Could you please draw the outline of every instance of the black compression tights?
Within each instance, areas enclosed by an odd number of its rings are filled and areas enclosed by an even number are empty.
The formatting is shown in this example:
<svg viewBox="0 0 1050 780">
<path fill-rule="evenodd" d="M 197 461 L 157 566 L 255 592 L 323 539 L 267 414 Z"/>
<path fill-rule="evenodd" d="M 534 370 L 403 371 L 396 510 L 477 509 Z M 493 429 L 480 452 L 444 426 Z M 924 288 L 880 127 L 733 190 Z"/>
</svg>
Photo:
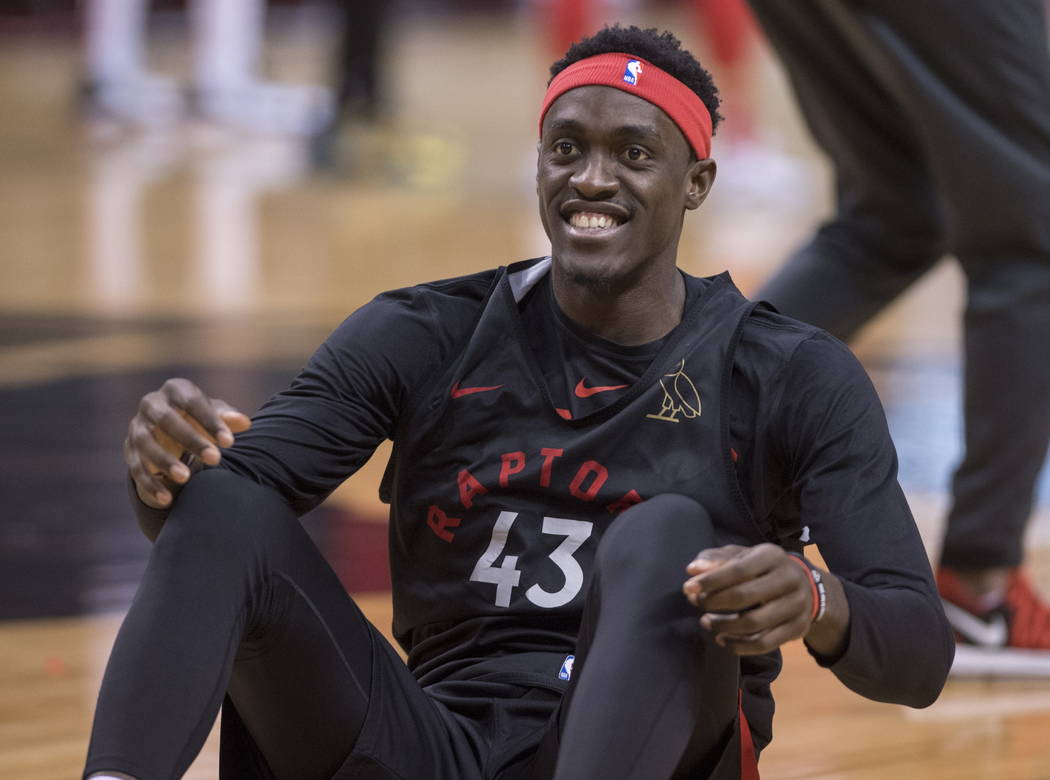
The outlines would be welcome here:
<svg viewBox="0 0 1050 780">
<path fill-rule="evenodd" d="M 655 778 L 739 777 L 739 753 L 733 754 L 738 696 L 738 659 L 720 647 L 699 626 L 699 614 L 682 595 L 686 564 L 700 551 L 715 545 L 714 531 L 707 513 L 689 497 L 661 494 L 623 513 L 602 539 L 580 633 L 575 681 L 562 708 L 556 780 L 578 780 L 582 778 L 616 778 L 620 780 L 651 780 Z M 729 750 L 724 761 L 715 767 L 724 749 Z"/>
<path fill-rule="evenodd" d="M 269 768 L 254 776 L 306 779 L 331 777 L 349 755 L 366 716 L 376 653 L 386 653 L 383 668 L 397 673 L 383 678 L 398 688 L 411 712 L 426 713 L 434 709 L 408 672 L 361 614 L 290 511 L 274 493 L 221 469 L 197 474 L 180 497 L 156 543 L 143 582 L 115 643 L 100 693 L 86 771 L 117 770 L 146 780 L 179 777 L 203 745 L 226 691 Z M 698 615 L 681 594 L 685 565 L 696 552 L 714 544 L 707 514 L 693 501 L 679 496 L 658 496 L 624 512 L 602 540 L 584 617 L 572 688 L 541 744 L 529 780 L 617 777 L 625 780 L 712 776 L 712 763 L 732 740 L 737 704 L 737 661 L 698 628 Z M 444 752 L 462 749 L 443 721 L 419 725 L 433 737 L 425 742 Z M 418 778 L 468 778 L 435 770 L 439 762 L 421 757 L 427 769 Z M 229 746 L 224 722 L 224 760 Z"/>
<path fill-rule="evenodd" d="M 87 772 L 116 769 L 147 780 L 180 776 L 200 751 L 227 691 L 277 778 L 329 778 L 349 753 L 366 713 L 373 645 L 371 629 L 288 507 L 273 492 L 219 469 L 197 474 L 185 489 L 157 539 L 143 581 L 119 633 L 105 673 L 90 745 Z"/>
</svg>

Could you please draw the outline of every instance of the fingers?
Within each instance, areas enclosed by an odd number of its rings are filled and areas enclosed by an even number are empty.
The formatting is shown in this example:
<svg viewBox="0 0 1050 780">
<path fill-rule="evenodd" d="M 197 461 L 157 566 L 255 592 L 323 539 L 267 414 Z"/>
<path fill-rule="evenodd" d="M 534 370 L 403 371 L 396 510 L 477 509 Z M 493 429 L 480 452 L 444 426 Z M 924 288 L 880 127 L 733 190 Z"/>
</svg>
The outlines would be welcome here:
<svg viewBox="0 0 1050 780">
<path fill-rule="evenodd" d="M 150 450 L 152 439 L 147 435 L 143 439 L 141 433 L 136 433 L 137 426 L 134 419 L 124 443 L 125 460 L 140 499 L 149 506 L 156 508 L 164 508 L 171 504 L 172 495 L 163 473 L 163 467 L 143 455 L 143 449 Z M 169 455 L 153 441 L 152 446 L 157 446 L 161 452 L 154 452 L 156 459 L 162 462 Z M 140 443 L 134 444 L 133 439 L 138 439 Z"/>
<path fill-rule="evenodd" d="M 688 564 L 686 572 L 696 575 L 717 568 L 737 556 L 749 549 L 738 545 L 727 545 L 720 547 L 707 549 L 698 554 L 695 559 Z"/>
<path fill-rule="evenodd" d="M 159 393 L 150 393 L 142 399 L 137 416 L 141 427 L 146 429 L 146 436 L 132 442 L 140 445 L 144 455 L 166 471 L 175 465 L 184 451 L 189 451 L 210 465 L 217 463 L 220 457 L 219 450 L 203 425 L 190 416 L 192 412 L 184 411 L 179 402 L 174 403 Z"/>
<path fill-rule="evenodd" d="M 225 402 L 207 397 L 196 385 L 186 379 L 174 378 L 166 381 L 159 390 L 147 394 L 141 399 L 137 413 L 130 423 L 125 445 L 125 459 L 140 497 L 148 505 L 160 508 L 170 505 L 172 488 L 189 481 L 192 471 L 180 460 L 187 451 L 207 465 L 216 465 L 221 458 L 220 447 L 227 447 L 233 444 L 235 432 L 247 431 L 251 424 L 248 417 Z"/>
<path fill-rule="evenodd" d="M 225 402 L 218 399 L 213 399 L 213 403 L 219 407 L 220 418 L 225 422 L 229 430 L 235 433 L 240 433 L 248 430 L 251 426 L 251 421 L 248 416 L 230 406 Z M 220 441 L 221 446 L 231 446 Z"/>
<path fill-rule="evenodd" d="M 712 632 L 717 643 L 735 653 L 743 655 L 763 653 L 774 649 L 784 643 L 805 635 L 810 625 L 809 613 L 804 600 L 793 590 L 770 602 L 741 612 L 723 613 L 707 612 L 700 617 L 700 626 Z"/>
<path fill-rule="evenodd" d="M 751 547 L 729 546 L 705 551 L 689 564 L 687 571 L 693 575 L 683 584 L 683 591 L 691 603 L 703 611 L 699 621 L 704 628 L 714 633 L 716 642 L 740 655 L 768 652 L 783 643 L 805 635 L 811 623 L 812 595 L 808 580 L 801 568 L 791 560 L 782 548 L 770 543 Z"/>
<path fill-rule="evenodd" d="M 737 625 L 729 631 L 730 620 L 726 625 L 721 625 L 716 622 L 711 629 L 716 643 L 737 655 L 755 655 L 769 652 L 788 642 L 805 636 L 809 622 L 798 617 L 766 628 L 759 628 L 748 633 L 743 626 Z"/>
<path fill-rule="evenodd" d="M 154 419 L 147 414 L 147 418 L 164 434 L 209 465 L 215 465 L 222 458 L 218 448 L 232 446 L 234 439 L 233 431 L 241 432 L 248 429 L 251 423 L 248 417 L 224 401 L 210 398 L 188 379 L 169 379 L 160 390 L 160 403 L 148 408 L 160 418 Z"/>
<path fill-rule="evenodd" d="M 245 416 L 225 402 L 218 399 L 211 399 L 188 379 L 168 379 L 159 392 L 168 405 L 157 408 L 167 424 L 161 424 L 161 420 L 154 420 L 162 430 L 207 464 L 214 465 L 222 458 L 218 447 L 227 447 L 233 444 L 233 434 L 223 415 L 231 416 L 240 424 L 242 419 L 250 425 Z"/>
<path fill-rule="evenodd" d="M 704 594 L 702 580 L 700 575 L 717 568 L 743 553 L 747 548 L 737 545 L 729 545 L 717 548 L 710 548 L 699 553 L 696 558 L 686 566 L 687 573 L 694 575 L 683 584 L 683 591 L 694 606 L 698 606 Z"/>
<path fill-rule="evenodd" d="M 733 545 L 705 550 L 687 566 L 687 572 L 694 575 L 684 585 L 685 593 L 695 605 L 726 588 L 755 579 L 778 565 L 785 553 L 780 547 L 768 543 L 750 547 Z M 746 608 L 750 604 L 736 604 L 729 608 L 736 609 Z"/>
<path fill-rule="evenodd" d="M 798 589 L 799 581 L 792 571 L 778 567 L 767 571 L 756 577 L 739 581 L 713 592 L 701 584 L 703 596 L 696 600 L 696 605 L 710 612 L 741 612 L 773 601 Z"/>
</svg>

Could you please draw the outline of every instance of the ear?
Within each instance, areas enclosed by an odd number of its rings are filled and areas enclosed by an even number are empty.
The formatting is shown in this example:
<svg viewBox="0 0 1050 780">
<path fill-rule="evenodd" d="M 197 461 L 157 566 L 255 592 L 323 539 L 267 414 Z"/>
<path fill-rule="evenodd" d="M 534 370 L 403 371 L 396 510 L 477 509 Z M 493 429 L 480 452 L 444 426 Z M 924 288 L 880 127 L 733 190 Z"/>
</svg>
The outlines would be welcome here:
<svg viewBox="0 0 1050 780">
<path fill-rule="evenodd" d="M 536 162 L 535 181 L 537 193 L 539 192 L 540 166 L 542 159 L 542 150 L 541 141 L 538 140 L 536 144 Z"/>
<path fill-rule="evenodd" d="M 693 161 L 689 166 L 687 178 L 688 190 L 687 190 L 685 207 L 690 210 L 698 208 L 707 197 L 713 185 L 716 175 L 717 166 L 713 158 Z"/>
<path fill-rule="evenodd" d="M 539 202 L 539 213 L 541 224 L 546 235 L 550 238 L 550 231 L 548 223 L 546 210 L 543 206 L 543 200 L 540 188 L 540 169 L 542 149 L 539 140 L 536 145 L 537 155 L 537 160 L 535 180 L 535 190 L 537 198 Z"/>
</svg>

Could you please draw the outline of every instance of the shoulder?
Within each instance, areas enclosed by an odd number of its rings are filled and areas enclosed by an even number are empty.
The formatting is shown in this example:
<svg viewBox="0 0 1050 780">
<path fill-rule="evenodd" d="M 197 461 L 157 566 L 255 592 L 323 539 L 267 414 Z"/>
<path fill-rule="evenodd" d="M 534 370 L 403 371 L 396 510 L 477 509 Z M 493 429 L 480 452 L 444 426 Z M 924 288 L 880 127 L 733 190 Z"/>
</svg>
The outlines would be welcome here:
<svg viewBox="0 0 1050 780">
<path fill-rule="evenodd" d="M 409 287 L 387 291 L 379 295 L 364 307 L 377 309 L 392 314 L 409 315 L 416 311 L 452 315 L 458 313 L 475 312 L 484 302 L 503 269 L 492 269 L 472 274 L 423 283 Z"/>
<path fill-rule="evenodd" d="M 495 282 L 505 269 L 495 268 L 470 274 L 422 283 L 409 287 L 385 292 L 379 298 L 385 298 L 411 300 L 423 298 L 438 302 L 453 303 L 472 303 L 476 305 L 484 300 Z"/>
<path fill-rule="evenodd" d="M 795 449 L 788 442 L 810 441 L 850 427 L 866 431 L 883 430 L 886 425 L 882 404 L 867 373 L 848 346 L 823 330 L 782 315 L 768 307 L 760 306 L 746 319 L 733 361 L 734 389 L 738 398 L 747 400 L 758 424 L 766 431 L 784 440 L 780 443 Z"/>
<path fill-rule="evenodd" d="M 793 485 L 816 474 L 834 474 L 854 480 L 861 473 L 895 476 L 895 456 L 883 407 L 874 386 L 861 364 L 848 346 L 821 329 L 784 316 L 761 306 L 747 319 L 733 363 L 733 388 L 738 425 L 755 437 L 754 451 L 768 473 L 779 473 L 786 484 Z M 886 468 L 871 469 L 877 460 Z"/>
<path fill-rule="evenodd" d="M 329 338 L 329 346 L 362 348 L 399 342 L 403 347 L 456 341 L 473 324 L 500 272 L 496 269 L 469 275 L 424 283 L 381 293 L 348 316 Z"/>
<path fill-rule="evenodd" d="M 859 369 L 859 364 L 848 347 L 822 329 L 779 313 L 772 305 L 762 301 L 752 302 L 741 294 L 726 271 L 714 276 L 698 277 L 685 274 L 688 300 L 699 303 L 703 299 L 711 300 L 711 294 L 716 293 L 738 310 L 743 309 L 746 313 L 741 324 L 733 356 L 733 372 L 759 385 L 780 377 L 785 370 L 794 366 L 819 364 L 823 371 L 833 371 Z"/>
<path fill-rule="evenodd" d="M 747 318 L 743 325 L 734 363 L 737 371 L 756 380 L 769 381 L 793 377 L 802 378 L 812 374 L 823 381 L 836 378 L 848 378 L 867 375 L 849 347 L 822 329 L 785 316 L 765 304 L 759 304 Z"/>
<path fill-rule="evenodd" d="M 734 349 L 732 370 L 735 376 L 758 389 L 768 390 L 769 384 L 781 381 L 792 374 L 802 377 L 812 374 L 824 381 L 838 377 L 866 377 L 864 370 L 848 346 L 820 328 L 781 314 L 769 303 L 762 301 L 752 302 L 742 295 L 725 271 L 715 276 L 697 277 L 685 274 L 689 298 L 696 299 L 716 288 L 745 309 L 750 308 L 740 325 L 739 336 Z"/>
</svg>

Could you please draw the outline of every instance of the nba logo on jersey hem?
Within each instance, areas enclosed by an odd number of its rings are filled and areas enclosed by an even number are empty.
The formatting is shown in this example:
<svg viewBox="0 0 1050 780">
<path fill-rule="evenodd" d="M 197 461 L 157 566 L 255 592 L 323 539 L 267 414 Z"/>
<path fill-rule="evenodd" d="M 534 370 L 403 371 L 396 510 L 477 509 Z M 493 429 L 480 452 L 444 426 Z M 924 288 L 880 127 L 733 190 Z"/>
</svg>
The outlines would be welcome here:
<svg viewBox="0 0 1050 780">
<path fill-rule="evenodd" d="M 558 674 L 558 679 L 567 681 L 571 679 L 575 657 L 574 655 L 570 654 L 565 659 Z"/>
<path fill-rule="evenodd" d="M 638 79 L 642 71 L 642 66 L 640 60 L 629 60 L 626 64 L 625 71 L 623 75 L 623 82 L 633 85 L 637 85 Z"/>
</svg>

